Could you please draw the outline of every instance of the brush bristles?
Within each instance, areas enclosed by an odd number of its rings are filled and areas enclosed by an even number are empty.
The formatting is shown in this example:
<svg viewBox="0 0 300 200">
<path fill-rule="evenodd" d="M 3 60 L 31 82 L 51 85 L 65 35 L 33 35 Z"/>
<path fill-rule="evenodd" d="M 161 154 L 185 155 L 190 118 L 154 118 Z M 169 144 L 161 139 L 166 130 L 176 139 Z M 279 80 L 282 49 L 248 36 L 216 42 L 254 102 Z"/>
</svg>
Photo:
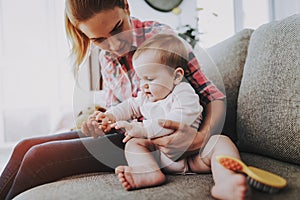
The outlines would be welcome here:
<svg viewBox="0 0 300 200">
<path fill-rule="evenodd" d="M 247 175 L 247 180 L 250 186 L 251 186 L 256 189 L 260 191 L 269 193 L 271 194 L 276 193 L 280 190 L 279 188 L 275 188 L 271 186 L 266 185 L 255 180 L 248 176 Z"/>
</svg>

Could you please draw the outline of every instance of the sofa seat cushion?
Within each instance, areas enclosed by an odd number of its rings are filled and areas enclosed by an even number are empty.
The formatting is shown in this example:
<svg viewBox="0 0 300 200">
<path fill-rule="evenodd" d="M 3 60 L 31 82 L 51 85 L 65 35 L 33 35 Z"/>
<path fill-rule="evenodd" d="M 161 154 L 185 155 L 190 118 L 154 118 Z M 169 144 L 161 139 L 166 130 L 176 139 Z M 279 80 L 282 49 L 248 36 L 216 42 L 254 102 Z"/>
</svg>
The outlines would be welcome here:
<svg viewBox="0 0 300 200">
<path fill-rule="evenodd" d="M 188 175 L 184 176 L 180 175 L 167 175 L 167 183 L 161 186 L 131 191 L 124 191 L 115 174 L 109 173 L 97 173 L 72 177 L 55 182 L 36 187 L 20 194 L 14 199 L 19 200 L 44 199 L 42 200 L 62 199 L 66 200 L 71 199 L 84 199 L 88 200 L 93 199 L 109 199 L 114 200 L 141 199 L 164 199 L 169 200 L 180 199 L 213 199 L 210 194 L 210 190 L 213 185 L 213 180 L 211 174 L 206 174 Z M 269 158 L 253 155 L 255 154 L 242 153 L 242 158 L 247 164 L 265 169 L 278 174 L 286 178 L 288 182 L 288 187 L 276 194 L 267 194 L 252 190 L 252 199 L 290 199 L 297 199 L 300 195 L 300 167 L 296 165 L 286 163 Z"/>
<path fill-rule="evenodd" d="M 270 156 L 274 158 L 298 164 L 300 164 L 300 80 L 300 13 L 284 19 L 280 21 L 276 21 L 263 25 L 253 32 L 250 40 L 249 47 L 238 99 L 237 122 L 238 144 L 240 150 Z"/>
</svg>

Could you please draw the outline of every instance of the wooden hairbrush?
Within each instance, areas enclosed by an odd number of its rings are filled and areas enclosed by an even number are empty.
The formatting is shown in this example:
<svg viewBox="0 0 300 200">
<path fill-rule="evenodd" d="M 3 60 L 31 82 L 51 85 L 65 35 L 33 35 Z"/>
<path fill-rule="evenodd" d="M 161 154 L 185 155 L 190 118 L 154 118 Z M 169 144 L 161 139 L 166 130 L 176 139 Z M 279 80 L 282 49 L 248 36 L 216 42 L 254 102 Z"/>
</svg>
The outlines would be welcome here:
<svg viewBox="0 0 300 200">
<path fill-rule="evenodd" d="M 228 169 L 233 171 L 243 173 L 247 175 L 247 180 L 249 184 L 249 185 L 258 190 L 269 193 L 275 193 L 287 186 L 287 181 L 283 178 L 277 175 L 267 171 L 257 168 L 250 166 L 248 166 L 240 160 L 229 156 L 221 155 L 223 156 L 216 156 L 217 161 L 223 166 Z"/>
</svg>

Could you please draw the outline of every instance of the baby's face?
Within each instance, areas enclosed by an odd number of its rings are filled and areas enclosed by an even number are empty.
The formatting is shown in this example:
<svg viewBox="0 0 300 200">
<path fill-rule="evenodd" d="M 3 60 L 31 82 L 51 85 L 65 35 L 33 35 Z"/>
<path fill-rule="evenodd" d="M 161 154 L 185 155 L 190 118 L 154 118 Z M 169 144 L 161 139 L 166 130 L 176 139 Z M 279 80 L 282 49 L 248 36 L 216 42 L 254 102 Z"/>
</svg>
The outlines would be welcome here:
<svg viewBox="0 0 300 200">
<path fill-rule="evenodd" d="M 141 89 L 144 93 L 149 99 L 149 100 L 154 102 L 166 98 L 170 93 L 173 89 L 174 85 L 174 80 L 175 76 L 172 72 L 168 66 L 161 64 L 153 52 L 147 51 L 142 53 L 133 61 L 133 65 L 137 74 L 140 79 L 140 85 Z"/>
</svg>

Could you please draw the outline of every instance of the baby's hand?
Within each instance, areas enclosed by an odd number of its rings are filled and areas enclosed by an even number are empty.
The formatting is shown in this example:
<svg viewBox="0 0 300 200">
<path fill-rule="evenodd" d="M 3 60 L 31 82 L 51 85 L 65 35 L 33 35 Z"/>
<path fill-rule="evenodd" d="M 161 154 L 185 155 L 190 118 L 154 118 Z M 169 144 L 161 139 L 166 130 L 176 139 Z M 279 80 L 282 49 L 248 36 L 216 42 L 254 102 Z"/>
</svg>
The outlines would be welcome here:
<svg viewBox="0 0 300 200">
<path fill-rule="evenodd" d="M 125 138 L 121 141 L 124 143 L 128 142 L 132 137 L 130 136 L 126 133 L 125 134 Z"/>
<path fill-rule="evenodd" d="M 132 122 L 130 123 L 126 121 L 119 121 L 112 125 L 112 126 L 117 129 L 124 128 L 126 130 L 125 134 L 125 138 L 123 140 L 124 143 L 128 141 L 129 140 L 134 137 L 137 138 L 144 138 L 146 137 L 146 133 L 141 122 Z"/>
<path fill-rule="evenodd" d="M 106 133 L 110 131 L 112 127 L 111 126 L 112 122 L 113 124 L 115 120 L 113 115 L 109 114 L 106 114 L 102 112 L 100 112 L 96 115 L 96 119 L 99 124 L 99 127 Z"/>
<path fill-rule="evenodd" d="M 123 143 L 125 143 L 131 139 L 133 137 L 130 134 L 130 130 L 132 129 L 132 125 L 129 122 L 125 121 L 119 121 L 113 124 L 112 125 L 113 128 L 118 129 L 124 128 L 126 131 L 124 135 L 125 135 L 125 138 L 123 139 Z"/>
<path fill-rule="evenodd" d="M 132 127 L 131 123 L 130 123 L 126 121 L 119 121 L 115 123 L 111 126 L 117 129 L 121 129 L 122 128 L 126 129 L 126 133 L 127 132 L 132 129 Z"/>
</svg>

